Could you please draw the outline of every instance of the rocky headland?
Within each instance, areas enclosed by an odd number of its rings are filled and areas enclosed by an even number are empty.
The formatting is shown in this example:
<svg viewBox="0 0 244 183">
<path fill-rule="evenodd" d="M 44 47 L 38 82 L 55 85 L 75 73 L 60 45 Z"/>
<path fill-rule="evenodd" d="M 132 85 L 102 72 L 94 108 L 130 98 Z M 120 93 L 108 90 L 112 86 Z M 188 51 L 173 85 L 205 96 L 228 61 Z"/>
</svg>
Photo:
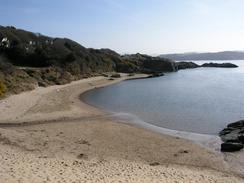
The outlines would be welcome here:
<svg viewBox="0 0 244 183">
<path fill-rule="evenodd" d="M 200 67 L 201 66 L 193 62 L 178 62 L 176 63 L 177 65 L 178 70 L 187 69 L 191 69 Z"/>
<path fill-rule="evenodd" d="M 232 63 L 215 63 L 211 62 L 209 63 L 205 63 L 201 65 L 197 64 L 193 62 L 188 62 L 182 61 L 184 62 L 176 62 L 177 70 L 188 69 L 190 69 L 202 67 L 208 67 L 223 68 L 237 68 L 238 66 Z"/>
<path fill-rule="evenodd" d="M 212 63 L 205 63 L 200 66 L 203 67 L 213 67 L 228 68 L 237 68 L 238 66 L 234 64 L 230 63 L 214 63 L 210 62 Z"/>
<path fill-rule="evenodd" d="M 66 38 L 54 38 L 43 35 L 39 33 L 34 33 L 12 27 L 6 27 L 0 26 L 0 94 L 7 92 L 16 94 L 24 91 L 33 89 L 37 86 L 42 86 L 59 85 L 69 83 L 72 81 L 99 75 L 108 72 L 141 73 L 152 74 L 156 76 L 164 72 L 178 71 L 175 62 L 169 59 L 162 58 L 139 54 L 129 55 L 121 55 L 109 49 L 97 49 L 85 48 L 76 42 Z"/>
<path fill-rule="evenodd" d="M 12 27 L 6 27 L 0 26 L 0 97 L 5 93 L 10 94 L 16 94 L 27 90 L 31 90 L 39 86 L 44 87 L 52 85 L 60 85 L 69 83 L 73 81 L 94 76 L 98 76 L 108 72 L 135 73 L 142 73 L 149 74 L 153 77 L 163 76 L 165 72 L 175 72 L 181 69 L 204 67 L 238 67 L 233 64 L 228 63 L 224 64 L 208 63 L 201 66 L 192 62 L 175 62 L 167 58 L 155 57 L 141 54 L 121 55 L 110 49 L 98 49 L 86 48 L 74 41 L 66 38 L 54 38 L 43 35 L 39 33 L 34 33 Z"/>
</svg>

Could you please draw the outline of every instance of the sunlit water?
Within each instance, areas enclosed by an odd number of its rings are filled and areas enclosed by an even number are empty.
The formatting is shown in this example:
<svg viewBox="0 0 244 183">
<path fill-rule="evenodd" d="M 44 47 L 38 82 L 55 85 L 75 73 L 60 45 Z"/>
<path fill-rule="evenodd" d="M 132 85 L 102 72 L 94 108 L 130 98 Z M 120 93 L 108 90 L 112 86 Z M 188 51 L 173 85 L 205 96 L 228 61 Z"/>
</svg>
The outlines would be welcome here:
<svg viewBox="0 0 244 183">
<path fill-rule="evenodd" d="M 244 118 L 244 61 L 227 61 L 237 64 L 240 68 L 202 68 L 183 70 L 173 73 L 169 73 L 162 77 L 149 79 L 125 81 L 120 83 L 103 88 L 93 90 L 84 94 L 83 99 L 88 103 L 105 109 L 112 112 L 121 112 L 135 115 L 145 122 L 158 126 L 175 130 L 199 133 L 208 134 L 216 134 L 227 124 Z M 210 61 L 196 61 L 196 63 L 204 63 Z M 223 61 L 213 61 L 216 62 L 225 62 Z"/>
</svg>

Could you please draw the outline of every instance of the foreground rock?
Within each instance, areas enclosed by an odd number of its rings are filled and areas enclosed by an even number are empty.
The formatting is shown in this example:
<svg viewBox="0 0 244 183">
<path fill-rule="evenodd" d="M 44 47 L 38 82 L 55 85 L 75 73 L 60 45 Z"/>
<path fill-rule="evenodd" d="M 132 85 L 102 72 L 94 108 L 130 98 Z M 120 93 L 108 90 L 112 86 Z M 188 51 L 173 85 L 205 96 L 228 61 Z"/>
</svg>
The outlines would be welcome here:
<svg viewBox="0 0 244 183">
<path fill-rule="evenodd" d="M 221 151 L 226 152 L 233 152 L 241 150 L 243 148 L 243 144 L 242 143 L 234 142 L 224 142 L 226 143 L 222 143 L 221 146 Z"/>
<path fill-rule="evenodd" d="M 226 152 L 231 152 L 238 151 L 244 148 L 244 120 L 242 120 L 230 124 L 224 129 L 219 133 L 219 135 L 224 143 L 221 146 L 221 151 Z"/>
<path fill-rule="evenodd" d="M 213 67 L 228 68 L 237 68 L 238 66 L 234 64 L 230 63 L 205 63 L 200 66 L 202 67 Z"/>
<path fill-rule="evenodd" d="M 152 74 L 147 78 L 151 78 L 164 76 L 164 73 L 154 73 Z"/>
</svg>

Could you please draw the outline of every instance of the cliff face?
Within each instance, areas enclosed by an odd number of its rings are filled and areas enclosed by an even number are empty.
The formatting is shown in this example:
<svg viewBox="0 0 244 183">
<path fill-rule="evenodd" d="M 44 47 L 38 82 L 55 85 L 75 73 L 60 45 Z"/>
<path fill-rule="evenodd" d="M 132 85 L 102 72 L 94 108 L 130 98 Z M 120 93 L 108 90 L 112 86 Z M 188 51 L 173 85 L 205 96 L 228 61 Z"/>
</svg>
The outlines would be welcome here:
<svg viewBox="0 0 244 183">
<path fill-rule="evenodd" d="M 127 55 L 123 56 L 123 60 L 127 60 L 131 63 L 135 63 L 139 68 L 140 71 L 146 73 L 153 73 L 166 72 L 170 72 L 177 71 L 177 67 L 174 61 L 168 59 L 156 57 L 152 57 L 147 55 L 137 54 L 133 54 L 135 55 Z"/>
<path fill-rule="evenodd" d="M 145 73 L 151 73 L 169 71 L 175 71 L 175 65 L 173 61 L 167 59 L 138 54 L 122 56 L 112 50 L 106 49 L 88 49 L 69 39 L 53 38 L 36 33 L 29 32 L 24 30 L 17 29 L 13 27 L 4 27 L 0 26 L 0 78 L 6 86 L 8 91 L 15 93 L 34 88 L 36 85 L 43 86 L 68 83 L 68 82 L 82 78 L 98 75 L 104 72 L 121 72 L 130 73 L 134 72 Z"/>
</svg>

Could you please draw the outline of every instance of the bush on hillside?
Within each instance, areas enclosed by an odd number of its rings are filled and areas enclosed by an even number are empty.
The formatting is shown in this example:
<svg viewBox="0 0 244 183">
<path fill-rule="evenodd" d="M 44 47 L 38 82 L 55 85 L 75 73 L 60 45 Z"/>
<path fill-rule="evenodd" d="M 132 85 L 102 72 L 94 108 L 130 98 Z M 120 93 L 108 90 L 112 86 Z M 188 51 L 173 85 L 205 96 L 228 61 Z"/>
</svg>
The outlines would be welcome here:
<svg viewBox="0 0 244 183">
<path fill-rule="evenodd" d="M 6 90 L 6 88 L 5 84 L 1 81 L 0 82 L 0 97 L 1 97 L 5 94 Z"/>
<path fill-rule="evenodd" d="M 111 77 L 114 78 L 120 78 L 122 76 L 118 73 L 114 73 L 116 74 L 112 74 Z"/>
</svg>

